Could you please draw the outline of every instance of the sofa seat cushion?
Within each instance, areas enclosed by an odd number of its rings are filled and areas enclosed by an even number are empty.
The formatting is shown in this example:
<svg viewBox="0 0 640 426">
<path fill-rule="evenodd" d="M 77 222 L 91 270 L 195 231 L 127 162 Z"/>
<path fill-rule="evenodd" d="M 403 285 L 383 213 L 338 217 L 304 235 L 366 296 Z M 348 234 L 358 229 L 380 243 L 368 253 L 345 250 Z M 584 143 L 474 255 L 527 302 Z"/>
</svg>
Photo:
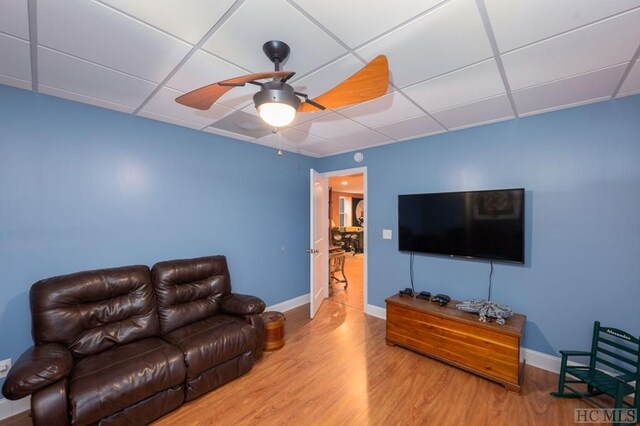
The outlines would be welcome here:
<svg viewBox="0 0 640 426">
<path fill-rule="evenodd" d="M 184 383 L 186 375 L 183 354 L 179 349 L 158 338 L 148 338 L 112 348 L 79 361 L 72 372 L 69 384 L 69 397 L 72 420 L 73 424 L 91 424 L 100 421 L 103 417 L 113 414 L 167 389 Z"/>
<path fill-rule="evenodd" d="M 187 368 L 187 379 L 194 378 L 207 370 L 246 352 L 254 350 L 257 341 L 255 329 L 248 323 L 241 318 L 235 317 L 229 315 L 219 314 L 203 320 L 198 321 L 173 331 L 162 337 L 182 350 Z"/>
</svg>

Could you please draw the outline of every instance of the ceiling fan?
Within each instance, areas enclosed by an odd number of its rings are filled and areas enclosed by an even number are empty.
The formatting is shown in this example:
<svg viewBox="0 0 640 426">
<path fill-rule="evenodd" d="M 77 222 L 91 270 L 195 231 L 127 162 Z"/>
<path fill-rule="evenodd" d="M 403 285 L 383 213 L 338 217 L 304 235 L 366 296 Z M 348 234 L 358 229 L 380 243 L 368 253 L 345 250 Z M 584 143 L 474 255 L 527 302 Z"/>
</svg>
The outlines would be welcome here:
<svg viewBox="0 0 640 426">
<path fill-rule="evenodd" d="M 253 96 L 255 106 L 262 119 L 269 125 L 277 128 L 291 124 L 297 112 L 311 112 L 342 107 L 374 99 L 386 93 L 389 77 L 387 56 L 381 55 L 375 58 L 354 74 L 327 92 L 311 100 L 307 94 L 296 91 L 288 82 L 296 73 L 280 70 L 280 64 L 285 61 L 290 52 L 290 47 L 282 41 L 272 40 L 263 44 L 263 51 L 274 64 L 274 71 L 255 73 L 228 79 L 199 88 L 176 98 L 177 102 L 186 106 L 206 111 L 222 96 L 235 87 L 241 87 L 248 83 L 259 86 L 260 90 Z M 260 80 L 270 79 L 270 81 L 260 82 Z"/>
</svg>

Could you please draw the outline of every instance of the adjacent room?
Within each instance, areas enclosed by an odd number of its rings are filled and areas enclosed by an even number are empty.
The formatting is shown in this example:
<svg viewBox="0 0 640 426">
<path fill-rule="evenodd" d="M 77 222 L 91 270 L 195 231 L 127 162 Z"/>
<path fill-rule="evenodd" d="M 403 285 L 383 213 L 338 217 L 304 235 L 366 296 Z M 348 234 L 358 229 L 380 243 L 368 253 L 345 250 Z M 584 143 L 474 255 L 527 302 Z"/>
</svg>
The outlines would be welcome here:
<svg viewBox="0 0 640 426">
<path fill-rule="evenodd" d="M 0 405 L 0 426 L 232 424 L 243 425 L 440 425 L 637 424 L 640 412 L 640 0 L 429 0 L 420 2 L 277 0 L 0 0 Z"/>
</svg>

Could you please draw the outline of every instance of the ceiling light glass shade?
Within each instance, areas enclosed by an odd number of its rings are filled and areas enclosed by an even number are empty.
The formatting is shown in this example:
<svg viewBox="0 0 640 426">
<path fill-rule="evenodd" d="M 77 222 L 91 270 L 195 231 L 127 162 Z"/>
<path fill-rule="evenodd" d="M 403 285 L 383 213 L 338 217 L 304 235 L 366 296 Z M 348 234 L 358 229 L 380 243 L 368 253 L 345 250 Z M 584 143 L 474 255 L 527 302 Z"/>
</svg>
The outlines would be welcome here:
<svg viewBox="0 0 640 426">
<path fill-rule="evenodd" d="M 286 126 L 292 122 L 301 103 L 292 86 L 277 80 L 263 83 L 261 90 L 255 94 L 253 98 L 256 109 L 263 120 L 268 124 L 276 128 Z"/>
<path fill-rule="evenodd" d="M 296 113 L 296 109 L 287 104 L 275 102 L 269 102 L 259 105 L 257 109 L 262 119 L 268 124 L 273 127 L 282 127 L 288 125 L 294 120 Z"/>
</svg>

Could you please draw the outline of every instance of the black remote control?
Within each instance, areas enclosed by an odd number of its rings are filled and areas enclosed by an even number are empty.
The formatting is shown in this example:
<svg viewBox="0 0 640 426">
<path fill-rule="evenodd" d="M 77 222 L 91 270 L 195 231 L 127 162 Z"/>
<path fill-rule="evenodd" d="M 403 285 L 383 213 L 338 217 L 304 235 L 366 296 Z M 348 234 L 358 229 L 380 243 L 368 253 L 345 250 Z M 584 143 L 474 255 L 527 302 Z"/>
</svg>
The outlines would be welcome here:
<svg viewBox="0 0 640 426">
<path fill-rule="evenodd" d="M 430 299 L 431 295 L 431 293 L 427 291 L 421 291 L 416 297 L 419 299 L 428 300 Z"/>
<path fill-rule="evenodd" d="M 400 290 L 399 292 L 399 296 L 404 296 L 413 297 L 414 293 L 412 289 L 410 288 L 405 288 L 404 290 Z"/>
</svg>

